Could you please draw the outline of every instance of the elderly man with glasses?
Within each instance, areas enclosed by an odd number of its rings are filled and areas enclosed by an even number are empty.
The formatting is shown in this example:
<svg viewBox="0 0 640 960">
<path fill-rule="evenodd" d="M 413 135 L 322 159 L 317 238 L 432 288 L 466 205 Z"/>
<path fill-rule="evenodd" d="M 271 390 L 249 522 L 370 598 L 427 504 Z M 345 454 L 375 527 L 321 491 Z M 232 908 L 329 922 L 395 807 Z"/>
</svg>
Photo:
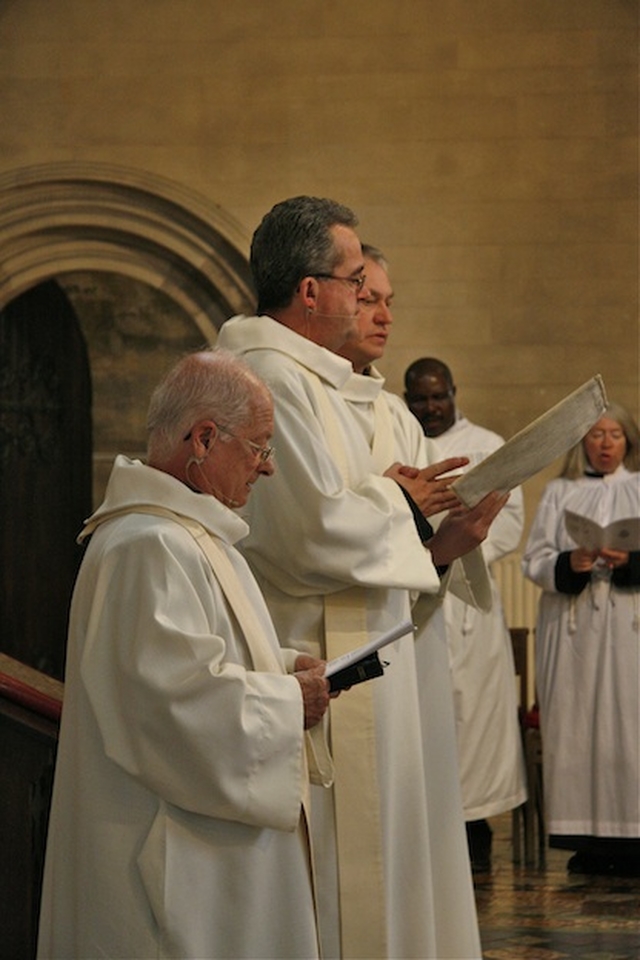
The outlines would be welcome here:
<svg viewBox="0 0 640 960">
<path fill-rule="evenodd" d="M 280 647 L 258 586 L 235 544 L 248 532 L 246 522 L 231 509 L 245 505 L 256 482 L 272 477 L 273 404 L 267 388 L 241 360 L 222 350 L 191 354 L 178 363 L 154 392 L 149 411 L 148 462 L 117 457 L 104 501 L 84 528 L 83 538 L 91 538 L 79 572 L 71 609 L 64 705 L 47 850 L 38 955 L 44 958 L 253 958 L 314 958 L 319 951 L 308 827 L 308 770 L 305 732 L 321 720 L 330 698 L 324 663 Z"/>
</svg>

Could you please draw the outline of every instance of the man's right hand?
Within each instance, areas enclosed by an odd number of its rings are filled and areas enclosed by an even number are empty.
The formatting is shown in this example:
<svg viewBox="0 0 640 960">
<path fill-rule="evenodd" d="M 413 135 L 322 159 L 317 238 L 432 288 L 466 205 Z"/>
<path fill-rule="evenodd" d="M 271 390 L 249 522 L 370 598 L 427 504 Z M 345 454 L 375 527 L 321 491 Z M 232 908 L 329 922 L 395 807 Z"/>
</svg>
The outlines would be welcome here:
<svg viewBox="0 0 640 960">
<path fill-rule="evenodd" d="M 458 500 L 458 506 L 449 512 L 426 545 L 431 552 L 434 564 L 438 566 L 447 566 L 454 560 L 468 553 L 482 542 L 486 537 L 492 522 L 509 499 L 509 495 L 494 491 L 488 494 L 471 509 L 465 508 Z"/>
</svg>

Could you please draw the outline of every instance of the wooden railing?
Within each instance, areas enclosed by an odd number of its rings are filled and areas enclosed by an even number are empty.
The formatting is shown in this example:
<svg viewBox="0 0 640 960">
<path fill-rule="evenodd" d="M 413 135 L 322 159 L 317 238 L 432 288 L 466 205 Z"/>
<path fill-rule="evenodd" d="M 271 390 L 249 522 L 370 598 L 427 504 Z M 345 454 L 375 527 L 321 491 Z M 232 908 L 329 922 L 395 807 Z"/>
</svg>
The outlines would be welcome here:
<svg viewBox="0 0 640 960">
<path fill-rule="evenodd" d="M 0 939 L 0 960 L 32 960 L 35 956 L 39 907 L 45 846 L 63 694 L 63 683 L 0 652 L 0 850 L 0 900 L 3 910 L 2 935 Z"/>
<path fill-rule="evenodd" d="M 19 704 L 40 715 L 55 721 L 60 721 L 64 688 L 63 683 L 0 652 L 0 696 Z"/>
</svg>

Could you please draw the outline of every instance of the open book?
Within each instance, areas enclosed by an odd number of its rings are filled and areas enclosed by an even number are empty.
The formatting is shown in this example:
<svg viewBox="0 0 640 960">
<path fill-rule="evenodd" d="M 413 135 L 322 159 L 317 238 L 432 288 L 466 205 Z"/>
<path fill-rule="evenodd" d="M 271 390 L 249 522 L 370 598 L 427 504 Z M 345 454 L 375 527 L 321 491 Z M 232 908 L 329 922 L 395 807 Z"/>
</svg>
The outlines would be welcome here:
<svg viewBox="0 0 640 960">
<path fill-rule="evenodd" d="M 378 652 L 381 648 L 407 634 L 414 632 L 414 625 L 410 620 L 406 620 L 390 630 L 357 648 L 329 661 L 326 666 L 325 675 L 329 680 L 331 693 L 374 677 L 382 675 L 383 667 L 379 659 Z"/>
<path fill-rule="evenodd" d="M 578 546 L 583 547 L 589 550 L 608 549 L 623 551 L 640 551 L 640 517 L 635 517 L 616 520 L 603 527 L 588 517 L 565 510 L 565 526 L 567 531 Z"/>
<path fill-rule="evenodd" d="M 465 506 L 471 508 L 492 490 L 508 492 L 547 466 L 581 440 L 591 427 L 602 415 L 607 405 L 607 399 L 604 384 L 600 375 L 596 375 L 516 434 L 495 452 L 453 482 L 452 488 Z"/>
</svg>

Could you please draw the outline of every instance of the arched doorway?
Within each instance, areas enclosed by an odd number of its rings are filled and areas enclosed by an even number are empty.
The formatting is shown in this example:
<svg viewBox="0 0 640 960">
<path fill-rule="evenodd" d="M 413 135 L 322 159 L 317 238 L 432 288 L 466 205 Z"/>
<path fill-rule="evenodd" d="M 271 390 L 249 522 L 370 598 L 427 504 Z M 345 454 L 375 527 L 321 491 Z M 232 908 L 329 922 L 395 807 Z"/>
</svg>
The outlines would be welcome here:
<svg viewBox="0 0 640 960">
<path fill-rule="evenodd" d="M 74 312 L 64 293 L 65 277 L 117 275 L 156 291 L 158 297 L 169 298 L 192 325 L 197 344 L 215 341 L 217 329 L 230 314 L 253 309 L 253 296 L 246 254 L 248 240 L 224 210 L 176 184 L 141 172 L 99 164 L 58 164 L 20 170 L 0 178 L 0 246 L 3 250 L 3 271 L 0 277 L 0 314 L 10 326 L 15 343 L 32 328 L 17 317 L 29 303 L 44 316 L 43 298 L 54 297 L 57 306 L 42 326 L 48 348 L 58 350 L 56 361 L 48 356 L 59 382 L 81 384 L 88 378 L 87 390 L 90 394 L 91 367 L 79 346 L 83 336 L 76 326 L 78 348 L 66 345 Z M 47 547 L 48 561 L 53 567 L 67 570 L 67 582 L 50 587 L 62 596 L 58 605 L 65 611 L 74 568 L 58 560 L 74 541 L 82 519 L 91 512 L 91 501 L 72 484 L 51 482 L 45 498 L 33 496 L 29 485 L 13 490 L 7 474 L 0 487 L 0 516 L 12 517 L 1 543 L 0 612 L 4 626 L 0 649 L 59 678 L 64 658 L 60 652 L 45 652 L 47 642 L 59 649 L 59 628 L 47 633 L 46 613 L 53 610 L 52 602 L 26 605 L 27 596 L 35 596 L 44 583 L 38 557 L 42 549 L 21 553 L 19 566 L 16 562 L 18 530 L 27 530 L 37 515 L 37 535 Z M 88 428 L 75 427 L 60 437 L 58 445 L 71 441 L 64 454 L 80 462 L 93 456 L 90 422 Z M 6 438 L 0 425 L 0 455 L 9 463 L 20 454 L 14 439 Z M 6 368 L 5 410 L 15 397 L 16 379 Z M 38 362 L 30 352 L 32 368 L 26 377 L 37 376 Z M 36 626 L 27 621 L 39 617 L 41 641 L 35 640 Z M 66 502 L 71 490 L 74 502 L 72 509 Z M 33 464 L 27 470 L 36 486 Z M 20 598 L 16 593 L 16 579 L 21 582 Z M 98 471 L 107 469 L 102 462 L 95 464 Z M 33 511 L 36 500 L 43 508 Z M 57 312 L 65 300 L 66 311 Z"/>
</svg>

